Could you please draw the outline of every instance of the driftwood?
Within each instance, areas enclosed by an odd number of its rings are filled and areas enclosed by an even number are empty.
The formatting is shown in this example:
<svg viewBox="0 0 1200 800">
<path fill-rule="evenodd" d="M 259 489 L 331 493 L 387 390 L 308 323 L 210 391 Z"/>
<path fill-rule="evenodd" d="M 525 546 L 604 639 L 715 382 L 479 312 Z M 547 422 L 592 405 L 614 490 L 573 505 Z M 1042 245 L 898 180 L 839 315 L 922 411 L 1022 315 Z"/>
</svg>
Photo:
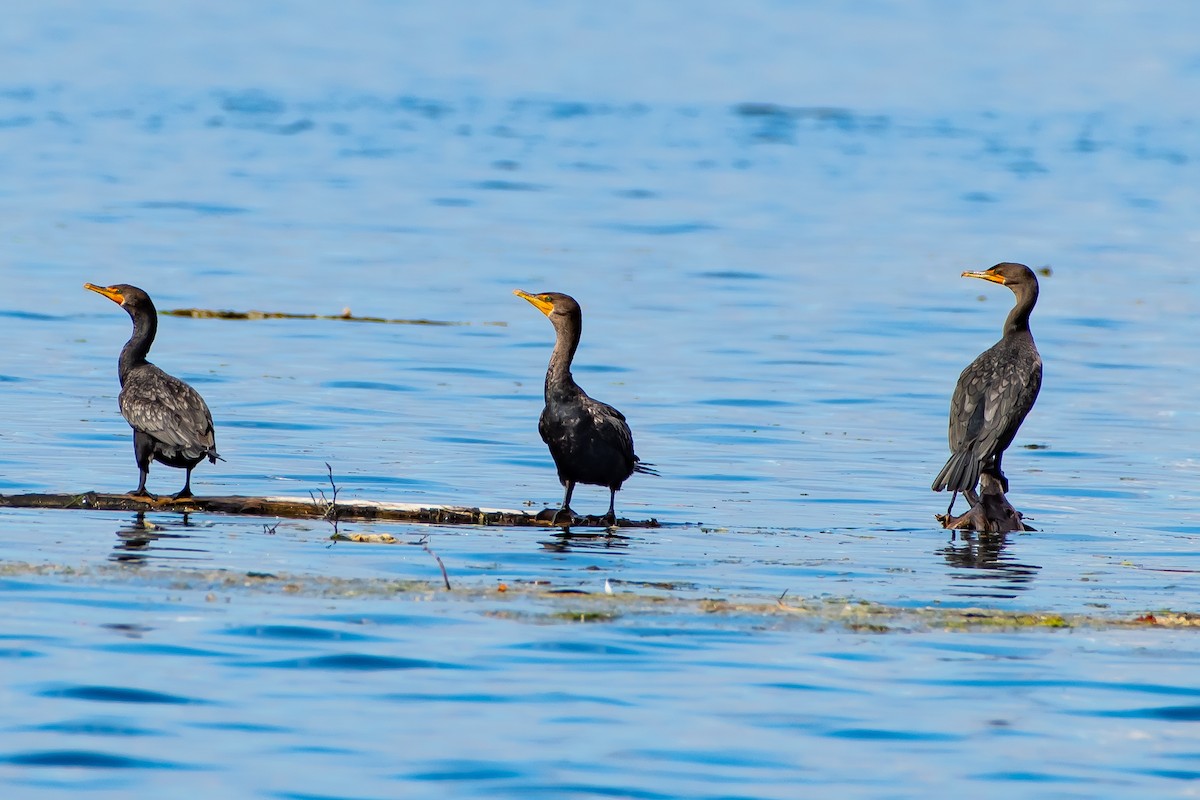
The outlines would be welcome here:
<svg viewBox="0 0 1200 800">
<path fill-rule="evenodd" d="M 1004 494 L 1003 487 L 997 479 L 988 473 L 983 473 L 980 478 L 980 495 L 973 499 L 967 493 L 963 493 L 971 503 L 970 509 L 962 515 L 939 514 L 935 516 L 945 529 L 960 530 L 969 530 L 988 533 L 999 533 L 1037 530 L 1022 522 L 1022 514 L 1011 505 Z"/>
<path fill-rule="evenodd" d="M 0 495 L 0 507 L 62 509 L 81 509 L 107 511 L 157 512 L 168 511 L 186 513 L 203 512 L 250 516 L 320 519 L 346 521 L 385 521 L 453 525 L 471 525 L 517 527 L 565 527 L 550 525 L 556 508 L 535 513 L 514 510 L 376 502 L 372 501 L 330 502 L 322 498 L 225 496 L 221 497 L 195 497 L 179 500 L 163 497 L 154 501 L 123 494 L 83 492 L 74 494 L 40 494 Z M 655 528 L 661 526 L 656 519 L 639 520 L 617 519 L 615 528 Z M 600 516 L 577 517 L 571 525 L 581 527 L 609 527 Z"/>
</svg>

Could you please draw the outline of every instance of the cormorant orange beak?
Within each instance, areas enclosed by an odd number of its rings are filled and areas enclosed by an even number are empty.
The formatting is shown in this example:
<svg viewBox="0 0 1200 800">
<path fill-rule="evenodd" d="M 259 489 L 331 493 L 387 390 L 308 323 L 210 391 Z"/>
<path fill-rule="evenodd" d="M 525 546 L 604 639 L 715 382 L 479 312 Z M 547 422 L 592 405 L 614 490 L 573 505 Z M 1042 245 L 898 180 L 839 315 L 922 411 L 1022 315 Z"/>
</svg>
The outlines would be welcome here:
<svg viewBox="0 0 1200 800">
<path fill-rule="evenodd" d="M 1006 281 L 1003 276 L 993 273 L 990 271 L 965 271 L 961 273 L 961 277 L 966 277 L 977 278 L 1004 285 L 1006 285 Z"/>
<path fill-rule="evenodd" d="M 119 305 L 123 305 L 125 299 L 121 292 L 112 287 L 102 287 L 89 283 L 85 283 L 83 288 L 101 294 Z"/>
<path fill-rule="evenodd" d="M 553 310 L 553 303 L 536 296 L 518 289 L 513 292 L 514 294 L 525 299 L 545 315 L 549 316 Z"/>
</svg>

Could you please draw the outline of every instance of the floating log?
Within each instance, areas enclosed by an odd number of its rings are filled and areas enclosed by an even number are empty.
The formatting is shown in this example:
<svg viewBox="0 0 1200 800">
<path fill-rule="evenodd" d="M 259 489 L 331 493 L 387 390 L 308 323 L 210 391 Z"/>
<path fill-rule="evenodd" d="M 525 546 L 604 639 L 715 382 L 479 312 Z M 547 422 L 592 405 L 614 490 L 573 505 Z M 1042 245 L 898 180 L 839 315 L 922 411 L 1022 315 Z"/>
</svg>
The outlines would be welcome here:
<svg viewBox="0 0 1200 800">
<path fill-rule="evenodd" d="M 154 501 L 125 494 L 109 494 L 90 491 L 73 494 L 40 494 L 0 495 L 0 507 L 142 512 L 218 513 L 231 515 L 350 521 L 384 521 L 435 524 L 519 527 L 565 527 L 550 525 L 555 509 L 532 512 L 514 510 L 367 501 L 362 500 L 332 503 L 323 498 L 226 496 L 220 497 L 195 497 L 179 500 L 165 496 Z M 657 528 L 661 525 L 656 519 L 638 520 L 618 519 L 615 526 L 607 526 L 600 516 L 576 517 L 571 527 Z"/>
<path fill-rule="evenodd" d="M 939 514 L 935 516 L 945 529 L 958 530 L 969 530 L 985 533 L 1000 533 L 1037 530 L 1023 523 L 1022 514 L 1009 503 L 998 480 L 988 473 L 983 473 L 980 478 L 980 495 L 968 511 L 960 515 Z"/>
</svg>

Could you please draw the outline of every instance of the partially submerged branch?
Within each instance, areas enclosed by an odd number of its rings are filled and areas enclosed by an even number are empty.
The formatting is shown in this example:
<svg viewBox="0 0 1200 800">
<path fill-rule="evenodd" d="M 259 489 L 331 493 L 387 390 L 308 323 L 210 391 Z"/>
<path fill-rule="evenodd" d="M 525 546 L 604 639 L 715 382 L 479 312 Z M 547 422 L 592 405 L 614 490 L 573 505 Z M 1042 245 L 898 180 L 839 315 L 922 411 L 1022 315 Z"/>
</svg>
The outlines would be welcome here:
<svg viewBox="0 0 1200 800">
<path fill-rule="evenodd" d="M 327 498 L 323 490 L 317 489 L 320 499 L 310 490 L 310 497 L 315 508 L 321 512 L 321 516 L 331 523 L 333 527 L 333 533 L 332 538 L 336 541 L 339 537 L 339 526 L 340 510 L 337 502 L 339 489 L 334 480 L 331 464 L 326 463 L 328 478 L 332 488 L 332 498 Z"/>
<path fill-rule="evenodd" d="M 425 552 L 429 553 L 436 560 L 441 572 L 446 590 L 451 592 L 451 585 L 448 576 L 447 571 L 441 558 L 428 545 L 429 538 L 427 534 L 419 542 L 422 546 Z"/>
<path fill-rule="evenodd" d="M 988 473 L 983 473 L 980 479 L 980 494 L 977 502 L 964 514 L 954 516 L 947 514 L 935 515 L 944 528 L 955 530 L 970 530 L 989 533 L 1032 531 L 1036 530 L 1022 521 L 1022 514 L 1009 503 L 998 480 Z"/>
</svg>

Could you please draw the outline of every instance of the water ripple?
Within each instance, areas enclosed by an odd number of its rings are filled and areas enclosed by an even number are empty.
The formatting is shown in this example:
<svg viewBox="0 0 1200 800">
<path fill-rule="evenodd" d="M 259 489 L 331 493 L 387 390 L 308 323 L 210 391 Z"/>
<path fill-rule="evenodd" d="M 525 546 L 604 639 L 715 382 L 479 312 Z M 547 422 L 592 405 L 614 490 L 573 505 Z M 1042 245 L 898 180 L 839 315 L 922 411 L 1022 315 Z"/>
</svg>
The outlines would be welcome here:
<svg viewBox="0 0 1200 800">
<path fill-rule="evenodd" d="M 518 192 L 539 192 L 544 191 L 547 187 L 533 183 L 492 179 L 477 182 L 471 185 L 473 188 L 485 191 Z"/>
<path fill-rule="evenodd" d="M 119 719 L 82 719 L 53 723 L 49 723 L 29 728 L 33 730 L 76 735 L 95 736 L 130 737 L 157 736 L 163 735 L 162 731 L 133 726 Z"/>
<path fill-rule="evenodd" d="M 37 651 L 18 648 L 0 648 L 0 659 L 13 659 L 11 660 L 33 658 L 42 656 L 43 654 Z"/>
<path fill-rule="evenodd" d="M 122 653 L 150 656 L 176 656 L 188 658 L 208 658 L 221 657 L 229 654 L 220 651 L 154 642 L 127 642 L 103 646 L 102 650 L 109 652 Z"/>
<path fill-rule="evenodd" d="M 157 761 L 87 750 L 48 750 L 22 752 L 4 755 L 0 755 L 0 762 L 29 767 L 60 767 L 84 769 L 116 770 L 127 769 L 160 769 L 181 770 L 193 768 L 175 762 Z"/>
<path fill-rule="evenodd" d="M 504 780 L 522 777 L 526 775 L 525 771 L 515 769 L 509 764 L 502 762 L 494 762 L 459 759 L 450 759 L 433 763 L 429 769 L 409 773 L 401 777 L 410 780 L 440 782 L 485 781 Z"/>
<path fill-rule="evenodd" d="M 144 704 L 192 705 L 201 704 L 208 704 L 209 701 L 147 690 L 110 686 L 69 686 L 65 687 L 47 689 L 37 692 L 39 696 L 50 698 L 65 698 L 98 702 Z"/>
<path fill-rule="evenodd" d="M 1072 712 L 1079 715 L 1086 716 L 1131 719 L 1153 719 L 1174 722 L 1200 722 L 1200 705 L 1196 706 L 1175 706 L 1117 710 L 1093 710 Z"/>
<path fill-rule="evenodd" d="M 1163 769 L 1147 769 L 1138 771 L 1142 774 L 1169 779 L 1191 782 L 1200 780 L 1200 771 L 1169 770 Z"/>
<path fill-rule="evenodd" d="M 327 424 L 307 423 L 279 422 L 260 420 L 224 420 L 219 423 L 221 427 L 263 430 L 296 431 L 316 431 L 332 429 L 334 426 Z"/>
<path fill-rule="evenodd" d="M 223 632 L 227 635 L 266 639 L 301 641 L 368 641 L 377 638 L 355 633 L 304 626 L 284 625 L 261 625 L 228 629 Z"/>
<path fill-rule="evenodd" d="M 379 656 L 367 654 L 338 654 L 296 658 L 265 662 L 243 662 L 235 665 L 246 667 L 279 669 L 318 670 L 362 672 L 376 671 L 429 669 L 438 670 L 467 670 L 473 667 L 445 662 L 397 657 Z"/>
<path fill-rule="evenodd" d="M 225 216 L 248 213 L 248 209 L 240 207 L 190 201 L 147 201 L 138 204 L 139 208 L 151 210 L 164 210 L 187 211 L 206 216 Z"/>
<path fill-rule="evenodd" d="M 627 751 L 613 755 L 622 758 L 635 758 L 684 764 L 715 764 L 730 767 L 781 770 L 795 770 L 795 763 L 780 759 L 765 757 L 760 751 L 731 748 L 717 749 L 699 749 L 679 750 L 651 749 Z"/>
<path fill-rule="evenodd" d="M 1013 770 L 1011 771 L 1001 771 L 977 774 L 970 776 L 973 780 L 1025 783 L 1093 783 L 1097 781 L 1074 776 L 1061 775 L 1041 771 Z"/>
<path fill-rule="evenodd" d="M 641 651 L 631 648 L 596 642 L 570 641 L 545 641 L 510 645 L 511 649 L 537 652 L 576 655 L 603 656 L 619 656 L 630 657 L 640 655 Z"/>
<path fill-rule="evenodd" d="M 717 226 L 704 222 L 652 223 L 629 223 L 611 223 L 600 227 L 617 232 L 654 236 L 675 236 L 707 232 L 716 230 Z"/>
<path fill-rule="evenodd" d="M 868 728 L 850 728 L 830 731 L 824 735 L 834 738 L 852 739 L 873 741 L 878 740 L 909 741 L 959 741 L 966 737 L 958 735 L 913 731 L 904 731 Z"/>
<path fill-rule="evenodd" d="M 350 389 L 396 392 L 409 392 L 416 391 L 414 387 L 398 384 L 382 382 L 356 381 L 336 380 L 338 381 L 328 381 L 321 384 L 325 388 Z"/>
<path fill-rule="evenodd" d="M 678 794 L 637 789 L 630 786 L 619 786 L 581 783 L 508 784 L 504 788 L 505 794 L 517 797 L 582 798 L 610 797 L 625 800 L 678 800 Z"/>
<path fill-rule="evenodd" d="M 741 408 L 758 408 L 787 407 L 797 405 L 794 402 L 761 398 L 717 398 L 697 401 L 702 405 Z"/>
<path fill-rule="evenodd" d="M 387 695 L 387 699 L 402 703 L 419 702 L 434 702 L 488 705 L 499 704 L 523 704 L 561 706 L 572 704 L 592 704 L 622 708 L 636 707 L 636 703 L 612 697 L 588 695 L 554 691 L 549 692 L 510 694 L 482 693 L 404 693 Z"/>
</svg>

